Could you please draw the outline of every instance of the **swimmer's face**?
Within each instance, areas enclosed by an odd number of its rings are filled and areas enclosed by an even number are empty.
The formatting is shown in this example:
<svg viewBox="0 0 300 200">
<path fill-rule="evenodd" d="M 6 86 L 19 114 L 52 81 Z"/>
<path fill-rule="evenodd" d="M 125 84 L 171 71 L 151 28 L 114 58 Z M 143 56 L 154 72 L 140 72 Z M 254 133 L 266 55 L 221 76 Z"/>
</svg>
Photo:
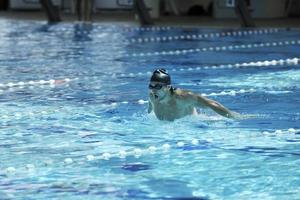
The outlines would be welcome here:
<svg viewBox="0 0 300 200">
<path fill-rule="evenodd" d="M 160 99 L 164 98 L 166 94 L 167 90 L 167 87 L 168 85 L 164 83 L 159 82 L 155 82 L 151 81 L 148 87 L 150 91 L 150 95 L 153 95 L 154 98 L 159 100 Z"/>
</svg>

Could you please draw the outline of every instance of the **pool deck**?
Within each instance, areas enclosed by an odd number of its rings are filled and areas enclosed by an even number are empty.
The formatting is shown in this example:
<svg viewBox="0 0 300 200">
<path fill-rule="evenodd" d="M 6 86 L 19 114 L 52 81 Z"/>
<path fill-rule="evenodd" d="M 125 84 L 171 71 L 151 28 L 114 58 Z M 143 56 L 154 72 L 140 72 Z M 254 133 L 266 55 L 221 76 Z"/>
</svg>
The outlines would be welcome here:
<svg viewBox="0 0 300 200">
<path fill-rule="evenodd" d="M 166 26 L 191 26 L 221 28 L 240 27 L 239 21 L 236 19 L 214 19 L 210 17 L 204 16 L 164 16 L 159 19 L 155 20 L 155 25 Z M 138 21 L 136 20 L 133 12 L 127 11 L 117 11 L 107 12 L 99 12 L 93 15 L 93 22 L 105 23 L 114 24 L 127 24 L 138 25 Z M 28 20 L 35 20 L 46 21 L 47 19 L 45 13 L 41 11 L 0 11 L 0 19 L 5 19 Z M 300 28 L 300 18 L 281 18 L 279 19 L 256 19 L 254 20 L 258 28 L 259 27 L 272 27 L 285 28 L 283 27 Z M 76 21 L 76 16 L 73 14 L 61 12 L 61 17 L 63 21 L 69 22 Z"/>
</svg>

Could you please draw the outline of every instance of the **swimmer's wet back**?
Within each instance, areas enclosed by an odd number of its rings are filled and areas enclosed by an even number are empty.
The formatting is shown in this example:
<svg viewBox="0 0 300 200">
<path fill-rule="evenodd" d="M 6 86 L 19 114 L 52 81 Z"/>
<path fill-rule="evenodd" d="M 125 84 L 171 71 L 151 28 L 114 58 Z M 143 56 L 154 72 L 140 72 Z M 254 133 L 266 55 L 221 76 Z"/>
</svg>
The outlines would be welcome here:
<svg viewBox="0 0 300 200">
<path fill-rule="evenodd" d="M 0 48 L 0 199 L 62 199 L 66 200 L 83 199 L 236 199 L 299 199 L 299 171 L 299 85 L 300 79 L 298 58 L 294 58 L 299 50 L 299 30 L 260 29 L 244 30 L 165 27 L 150 27 L 112 26 L 92 23 L 87 27 L 80 24 L 65 23 L 49 25 L 44 22 L 30 21 L 14 21 L 0 19 Z M 213 99 L 214 108 L 218 108 L 218 102 L 243 115 L 250 114 L 258 117 L 245 120 L 231 120 L 221 116 L 222 110 L 207 108 L 209 114 L 190 115 L 195 102 L 205 103 L 208 99 Z M 173 103 L 166 105 L 169 96 L 183 99 L 182 105 L 172 107 Z M 157 115 L 146 113 L 149 96 L 155 107 Z M 152 76 L 155 66 L 164 66 L 160 69 Z"/>
</svg>

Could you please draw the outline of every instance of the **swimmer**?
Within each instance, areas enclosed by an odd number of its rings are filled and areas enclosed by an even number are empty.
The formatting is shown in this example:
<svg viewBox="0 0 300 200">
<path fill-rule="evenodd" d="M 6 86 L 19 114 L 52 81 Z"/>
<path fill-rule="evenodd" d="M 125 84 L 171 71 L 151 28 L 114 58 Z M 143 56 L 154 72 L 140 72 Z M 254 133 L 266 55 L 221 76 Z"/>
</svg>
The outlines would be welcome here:
<svg viewBox="0 0 300 200">
<path fill-rule="evenodd" d="M 171 80 L 170 76 L 165 69 L 158 69 L 153 72 L 150 80 L 149 89 L 149 102 L 148 113 L 154 112 L 157 118 L 160 120 L 174 121 L 175 120 L 189 115 L 193 115 L 197 114 L 196 107 L 210 108 L 218 114 L 228 118 L 238 118 L 239 114 L 231 111 L 219 103 L 215 101 L 194 93 L 190 91 L 177 88 L 174 88 L 171 84 Z"/>
</svg>

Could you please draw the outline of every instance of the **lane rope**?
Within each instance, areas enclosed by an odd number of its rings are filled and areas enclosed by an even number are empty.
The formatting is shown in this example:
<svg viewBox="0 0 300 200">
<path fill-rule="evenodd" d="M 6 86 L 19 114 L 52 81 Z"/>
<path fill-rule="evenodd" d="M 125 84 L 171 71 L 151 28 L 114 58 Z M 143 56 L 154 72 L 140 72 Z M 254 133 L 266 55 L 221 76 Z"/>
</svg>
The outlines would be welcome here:
<svg viewBox="0 0 300 200">
<path fill-rule="evenodd" d="M 141 37 L 133 38 L 126 40 L 126 42 L 133 43 L 141 43 L 162 42 L 166 42 L 182 40 L 200 40 L 210 38 L 218 38 L 230 36 L 239 37 L 253 35 L 261 35 L 277 33 L 279 32 L 279 29 L 275 28 L 270 28 L 272 29 L 266 29 L 246 30 L 232 31 L 212 33 L 192 34 L 184 34 L 172 36 L 166 36 L 154 37 L 156 36 L 148 37 Z"/>
<path fill-rule="evenodd" d="M 43 167 L 52 165 L 57 164 L 65 166 L 70 166 L 74 165 L 78 166 L 80 164 L 85 164 L 89 162 L 102 161 L 100 162 L 108 161 L 112 159 L 120 159 L 124 161 L 129 157 L 133 157 L 137 159 L 150 155 L 157 154 L 167 154 L 171 150 L 183 149 L 187 147 L 194 148 L 202 144 L 213 144 L 214 139 L 210 138 L 204 140 L 196 138 L 192 138 L 191 140 L 174 141 L 173 144 L 165 143 L 159 146 L 152 145 L 145 148 L 139 148 L 135 147 L 127 148 L 129 147 L 124 148 L 120 148 L 117 152 L 107 152 L 107 151 L 100 153 L 97 155 L 89 154 L 74 158 L 70 157 L 66 157 L 58 163 L 55 163 L 51 160 L 40 161 Z M 28 163 L 23 166 L 18 168 L 11 166 L 5 168 L 1 170 L 6 176 L 12 176 L 24 172 L 24 168 L 26 175 L 28 171 L 33 172 L 39 167 L 31 163 Z M 300 133 L 300 129 L 290 128 L 282 130 L 280 129 L 273 131 L 265 131 L 261 132 L 262 136 L 270 136 L 297 135 Z M 220 159 L 224 159 L 227 157 L 222 156 L 216 157 Z"/>
<path fill-rule="evenodd" d="M 123 30 L 127 32 L 140 31 L 150 32 L 163 31 L 168 31 L 173 29 L 176 27 L 166 26 L 152 26 L 148 27 L 136 27 L 124 28 Z"/>
<path fill-rule="evenodd" d="M 227 69 L 238 68 L 240 69 L 252 67 L 266 67 L 270 66 L 297 65 L 299 64 L 299 58 L 289 58 L 287 59 L 271 60 L 243 63 L 241 63 L 222 65 L 203 66 L 197 67 L 182 67 L 178 69 L 172 69 L 169 71 L 176 72 L 185 72 L 196 71 L 208 69 Z M 35 81 L 31 80 L 26 82 L 20 81 L 18 82 L 0 83 L 0 95 L 7 91 L 14 91 L 14 88 L 24 89 L 25 87 L 34 88 L 34 87 L 47 85 L 51 87 L 54 87 L 60 84 L 67 84 L 72 81 L 81 80 L 77 77 L 72 79 L 68 78 L 57 80 L 52 79 L 48 80 L 37 80 Z M 213 92 L 208 94 L 202 92 L 202 96 L 222 96 L 227 95 L 234 96 L 237 94 L 250 93 L 257 92 L 253 87 L 249 89 L 231 90 L 225 90 L 217 93 Z M 133 77 L 146 76 L 151 77 L 152 72 L 140 72 L 136 73 L 130 73 L 126 74 L 122 73 L 121 74 L 111 73 L 107 73 L 107 75 L 102 75 L 102 77 L 111 77 L 116 78 Z M 87 80 L 91 78 L 96 80 L 99 79 L 99 76 L 92 77 L 84 77 L 80 79 Z M 134 103 L 144 104 L 149 102 L 146 100 L 139 100 Z M 111 106 L 117 105 L 119 103 L 112 103 Z M 121 103 L 123 104 L 129 103 L 125 101 Z"/>
<path fill-rule="evenodd" d="M 160 56 L 171 56 L 184 55 L 193 53 L 206 52 L 214 52 L 229 51 L 247 49 L 259 48 L 270 47 L 289 46 L 290 45 L 298 45 L 300 44 L 300 40 L 288 40 L 284 41 L 273 41 L 262 43 L 254 43 L 238 45 L 221 46 L 213 47 L 194 48 L 192 49 L 182 49 L 172 50 L 158 51 L 154 52 L 140 53 L 124 54 L 123 57 L 139 57 Z"/>
<path fill-rule="evenodd" d="M 176 72 L 197 71 L 207 69 L 214 69 L 212 70 L 221 69 L 229 69 L 236 68 L 241 69 L 251 67 L 260 67 L 279 66 L 288 65 L 290 66 L 299 64 L 300 58 L 287 58 L 289 59 L 269 60 L 252 62 L 248 62 L 232 64 L 211 65 L 211 66 L 207 65 L 195 67 L 181 67 L 178 69 L 171 69 L 168 71 Z M 37 80 L 35 81 L 31 80 L 26 82 L 20 81 L 18 82 L 0 83 L 0 92 L 8 88 L 19 87 L 31 86 L 44 85 L 50 85 L 54 86 L 59 84 L 62 83 L 67 83 L 71 81 L 79 80 L 78 76 L 75 78 L 68 78 L 57 80 L 52 79 L 50 80 Z M 149 72 L 127 73 L 118 73 L 120 74 L 114 73 L 108 73 L 100 76 L 103 77 L 121 78 L 128 77 L 151 76 L 153 72 L 147 71 Z M 95 76 L 93 77 L 84 77 L 81 79 L 99 79 L 99 76 Z"/>
</svg>

